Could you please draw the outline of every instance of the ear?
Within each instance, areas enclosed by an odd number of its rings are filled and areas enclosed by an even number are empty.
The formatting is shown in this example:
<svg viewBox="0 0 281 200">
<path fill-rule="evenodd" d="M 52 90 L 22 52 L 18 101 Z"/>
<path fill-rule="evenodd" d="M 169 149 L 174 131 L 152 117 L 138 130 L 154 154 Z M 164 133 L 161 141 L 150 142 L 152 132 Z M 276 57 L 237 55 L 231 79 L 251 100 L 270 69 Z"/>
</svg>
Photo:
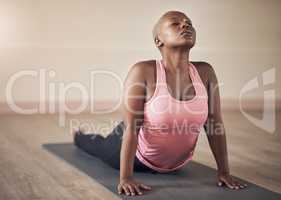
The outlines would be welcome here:
<svg viewBox="0 0 281 200">
<path fill-rule="evenodd" d="M 163 41 L 162 43 L 158 37 L 157 35 L 154 40 L 155 40 L 155 43 L 157 47 L 161 47 L 163 45 Z"/>
</svg>

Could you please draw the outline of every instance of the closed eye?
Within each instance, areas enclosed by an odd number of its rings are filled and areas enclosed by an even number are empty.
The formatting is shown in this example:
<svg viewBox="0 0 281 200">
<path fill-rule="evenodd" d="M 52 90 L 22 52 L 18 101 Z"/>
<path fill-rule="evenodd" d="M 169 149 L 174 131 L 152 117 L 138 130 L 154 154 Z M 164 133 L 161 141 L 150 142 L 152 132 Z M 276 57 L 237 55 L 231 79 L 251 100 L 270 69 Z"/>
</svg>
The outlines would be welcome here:
<svg viewBox="0 0 281 200">
<path fill-rule="evenodd" d="M 170 24 L 173 26 L 179 25 L 179 23 L 178 22 L 174 22 Z"/>
</svg>

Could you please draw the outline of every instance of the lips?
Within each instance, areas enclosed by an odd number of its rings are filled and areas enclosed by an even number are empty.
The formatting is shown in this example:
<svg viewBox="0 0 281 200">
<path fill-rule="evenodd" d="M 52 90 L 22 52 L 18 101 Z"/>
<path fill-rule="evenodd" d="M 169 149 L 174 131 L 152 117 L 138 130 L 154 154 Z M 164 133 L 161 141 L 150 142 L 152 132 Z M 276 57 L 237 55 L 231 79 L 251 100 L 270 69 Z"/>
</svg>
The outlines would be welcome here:
<svg viewBox="0 0 281 200">
<path fill-rule="evenodd" d="M 192 36 L 192 31 L 182 31 L 180 35 L 183 35 Z"/>
</svg>

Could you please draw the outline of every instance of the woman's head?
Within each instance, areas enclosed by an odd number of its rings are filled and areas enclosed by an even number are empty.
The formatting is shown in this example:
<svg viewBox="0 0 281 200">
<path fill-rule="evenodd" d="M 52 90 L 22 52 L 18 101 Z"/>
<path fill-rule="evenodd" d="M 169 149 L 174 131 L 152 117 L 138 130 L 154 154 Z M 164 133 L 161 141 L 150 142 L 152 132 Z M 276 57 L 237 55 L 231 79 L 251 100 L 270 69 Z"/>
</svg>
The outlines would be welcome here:
<svg viewBox="0 0 281 200">
<path fill-rule="evenodd" d="M 166 48 L 175 48 L 180 47 L 189 49 L 194 46 L 196 39 L 196 33 L 191 21 L 184 13 L 177 11 L 168 11 L 160 17 L 160 18 L 155 25 L 153 29 L 153 38 L 156 45 L 160 50 L 161 52 Z"/>
</svg>

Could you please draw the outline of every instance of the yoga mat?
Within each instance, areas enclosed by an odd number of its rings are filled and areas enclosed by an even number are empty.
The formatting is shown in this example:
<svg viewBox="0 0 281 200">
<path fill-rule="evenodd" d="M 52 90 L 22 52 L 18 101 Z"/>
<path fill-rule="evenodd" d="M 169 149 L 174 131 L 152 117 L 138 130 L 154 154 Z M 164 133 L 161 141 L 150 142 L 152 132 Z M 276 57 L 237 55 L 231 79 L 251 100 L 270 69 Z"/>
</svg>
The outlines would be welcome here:
<svg viewBox="0 0 281 200">
<path fill-rule="evenodd" d="M 281 199 L 281 194 L 273 192 L 249 182 L 242 180 L 244 183 L 249 184 L 247 188 L 237 191 L 226 188 L 221 188 L 216 185 L 216 170 L 201 164 L 192 161 L 188 163 L 181 169 L 172 173 L 160 174 L 156 173 L 156 174 L 145 172 L 135 172 L 134 175 L 135 179 L 152 187 L 151 191 L 143 192 L 143 195 L 137 196 L 133 196 L 119 195 L 117 191 L 117 187 L 119 178 L 119 170 L 113 168 L 108 165 L 99 159 L 84 152 L 71 143 L 59 143 L 57 144 L 44 144 L 43 148 L 47 150 L 61 159 L 74 166 L 91 177 L 111 191 L 118 195 L 121 199 L 144 199 L 148 200 L 152 199 L 163 200 L 180 199 L 189 200 L 217 200 L 221 199 L 228 200 L 274 200 Z"/>
</svg>

